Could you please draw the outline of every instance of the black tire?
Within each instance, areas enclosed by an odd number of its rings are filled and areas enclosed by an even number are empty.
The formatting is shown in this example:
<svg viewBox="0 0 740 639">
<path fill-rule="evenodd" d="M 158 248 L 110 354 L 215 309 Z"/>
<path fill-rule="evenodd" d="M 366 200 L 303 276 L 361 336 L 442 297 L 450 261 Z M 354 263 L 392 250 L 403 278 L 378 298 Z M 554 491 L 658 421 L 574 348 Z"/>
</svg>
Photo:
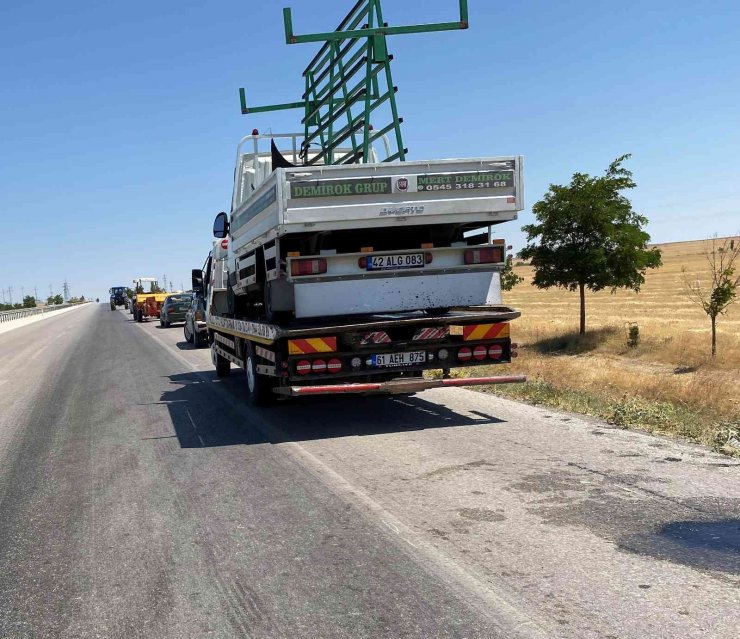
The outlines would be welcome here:
<svg viewBox="0 0 740 639">
<path fill-rule="evenodd" d="M 115 304 L 111 302 L 110 306 L 110 310 L 115 312 L 116 308 Z"/>
<path fill-rule="evenodd" d="M 203 336 L 202 332 L 195 330 L 192 335 L 192 341 L 193 345 L 197 348 L 201 348 L 206 345 L 206 341 Z"/>
<path fill-rule="evenodd" d="M 160 327 L 165 327 L 165 324 L 161 317 L 160 318 Z"/>
<path fill-rule="evenodd" d="M 276 397 L 273 391 L 275 384 L 274 379 L 257 373 L 257 361 L 254 347 L 251 342 L 246 342 L 245 377 L 248 399 L 249 403 L 256 407 L 262 407 L 273 403 Z"/>
<path fill-rule="evenodd" d="M 188 328 L 187 321 L 184 326 L 183 331 L 185 339 L 188 343 L 193 344 L 194 342 L 194 338 L 192 334 L 188 332 Z"/>
<path fill-rule="evenodd" d="M 215 348 L 215 344 L 212 344 L 211 349 L 211 355 L 213 363 L 216 369 L 217 377 L 222 378 L 229 376 L 231 372 L 231 362 L 216 352 Z"/>
</svg>

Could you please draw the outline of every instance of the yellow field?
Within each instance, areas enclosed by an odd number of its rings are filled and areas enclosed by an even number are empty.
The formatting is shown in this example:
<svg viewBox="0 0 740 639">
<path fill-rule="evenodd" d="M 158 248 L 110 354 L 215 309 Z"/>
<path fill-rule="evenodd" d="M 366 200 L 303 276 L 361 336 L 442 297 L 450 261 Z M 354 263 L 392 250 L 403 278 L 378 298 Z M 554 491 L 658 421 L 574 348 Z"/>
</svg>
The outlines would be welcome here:
<svg viewBox="0 0 740 639">
<path fill-rule="evenodd" d="M 578 337 L 578 294 L 559 289 L 541 290 L 531 286 L 532 268 L 521 264 L 513 269 L 526 280 L 504 295 L 505 303 L 522 311 L 522 317 L 513 325 L 513 339 L 520 344 L 520 357 L 512 367 L 556 387 L 590 391 L 609 398 L 635 397 L 666 402 L 698 412 L 709 420 L 734 421 L 740 419 L 740 299 L 718 321 L 718 355 L 713 361 L 710 355 L 710 319 L 686 295 L 682 266 L 692 279 L 708 280 L 709 272 L 704 252 L 705 241 L 659 245 L 663 255 L 663 266 L 647 273 L 646 282 L 639 294 L 628 291 L 587 293 L 587 336 Z M 636 323 L 640 333 L 640 345 L 634 348 L 627 346 L 627 333 L 630 323 Z"/>
</svg>

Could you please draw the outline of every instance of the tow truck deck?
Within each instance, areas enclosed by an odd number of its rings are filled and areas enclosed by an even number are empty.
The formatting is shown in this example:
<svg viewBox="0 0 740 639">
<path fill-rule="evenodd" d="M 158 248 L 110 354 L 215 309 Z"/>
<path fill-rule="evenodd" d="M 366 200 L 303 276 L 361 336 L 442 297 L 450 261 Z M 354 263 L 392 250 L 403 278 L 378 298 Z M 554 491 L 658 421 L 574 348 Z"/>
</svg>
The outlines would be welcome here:
<svg viewBox="0 0 740 639">
<path fill-rule="evenodd" d="M 325 321 L 295 321 L 284 326 L 261 321 L 215 316 L 208 319 L 214 365 L 220 373 L 227 374 L 229 364 L 233 364 L 262 379 L 272 378 L 269 390 L 273 396 L 283 397 L 334 394 L 406 394 L 437 387 L 453 387 L 525 382 L 525 376 L 514 375 L 455 378 L 450 376 L 450 368 L 509 363 L 516 357 L 516 344 L 511 343 L 509 322 L 519 317 L 520 312 L 505 306 L 452 309 L 442 315 L 430 315 L 421 311 L 360 317 L 330 318 Z M 424 371 L 442 369 L 442 378 L 424 379 Z"/>
</svg>

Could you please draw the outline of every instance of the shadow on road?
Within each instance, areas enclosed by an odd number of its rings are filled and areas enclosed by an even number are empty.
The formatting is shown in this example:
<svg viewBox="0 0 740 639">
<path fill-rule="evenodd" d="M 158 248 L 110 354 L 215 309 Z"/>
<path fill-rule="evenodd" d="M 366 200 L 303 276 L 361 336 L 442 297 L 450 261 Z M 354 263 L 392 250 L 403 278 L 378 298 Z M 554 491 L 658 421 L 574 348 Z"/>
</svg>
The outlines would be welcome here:
<svg viewBox="0 0 740 639">
<path fill-rule="evenodd" d="M 161 401 L 167 404 L 179 442 L 183 448 L 303 441 L 352 436 L 368 436 L 415 430 L 497 424 L 504 421 L 494 416 L 479 412 L 472 415 L 462 414 L 419 397 L 359 396 L 319 397 L 283 402 L 271 407 L 259 410 L 250 408 L 246 402 L 243 377 L 238 370 L 233 370 L 231 377 L 220 381 L 214 372 L 181 374 L 169 376 L 173 387 L 161 395 Z M 215 392 L 217 385 L 237 404 L 231 406 Z"/>
</svg>

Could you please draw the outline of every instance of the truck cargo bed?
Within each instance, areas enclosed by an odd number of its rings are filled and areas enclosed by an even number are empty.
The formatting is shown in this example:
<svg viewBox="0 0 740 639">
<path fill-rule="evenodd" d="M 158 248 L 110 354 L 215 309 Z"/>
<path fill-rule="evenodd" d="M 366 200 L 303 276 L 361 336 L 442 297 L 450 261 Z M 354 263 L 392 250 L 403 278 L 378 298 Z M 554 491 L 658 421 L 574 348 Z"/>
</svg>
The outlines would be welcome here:
<svg viewBox="0 0 740 639">
<path fill-rule="evenodd" d="M 474 224 L 489 225 L 515 219 L 523 207 L 522 158 L 517 156 L 406 162 L 402 164 L 386 163 L 311 167 L 279 168 L 243 199 L 236 197 L 230 221 L 231 253 L 238 253 L 260 243 L 291 233 L 442 224 Z M 243 193 L 244 189 L 237 179 L 234 192 Z"/>
</svg>

